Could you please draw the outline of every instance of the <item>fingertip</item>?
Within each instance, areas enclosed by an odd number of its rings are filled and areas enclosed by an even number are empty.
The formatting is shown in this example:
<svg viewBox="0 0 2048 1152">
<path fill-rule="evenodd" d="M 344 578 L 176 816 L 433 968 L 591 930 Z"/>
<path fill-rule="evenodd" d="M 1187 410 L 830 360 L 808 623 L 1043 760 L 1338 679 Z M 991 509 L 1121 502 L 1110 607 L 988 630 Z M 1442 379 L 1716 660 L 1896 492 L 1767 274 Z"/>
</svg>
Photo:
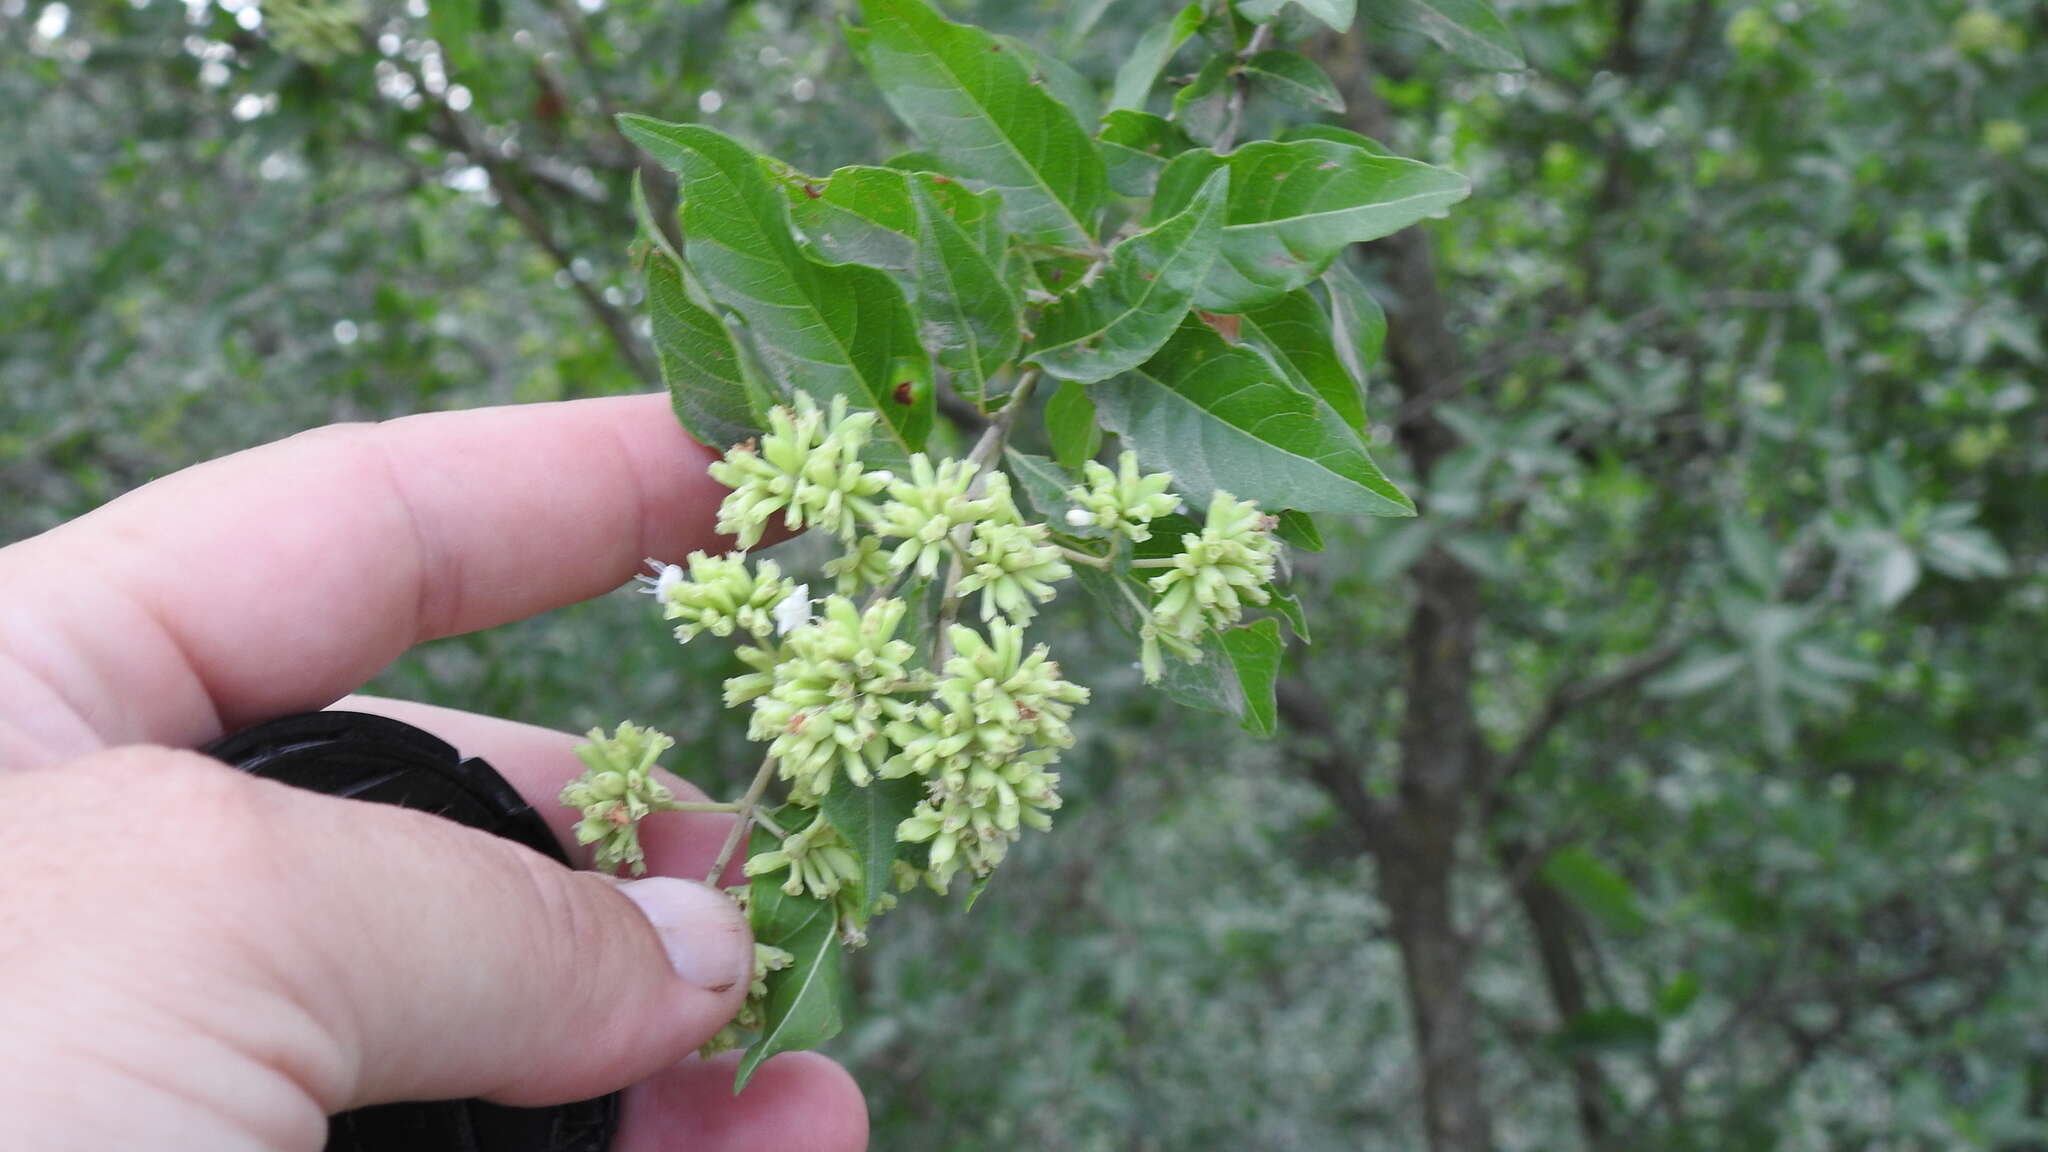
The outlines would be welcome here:
<svg viewBox="0 0 2048 1152">
<path fill-rule="evenodd" d="M 735 1051 L 709 1060 L 691 1059 L 634 1088 L 626 1098 L 618 1152 L 660 1152 L 664 1149 L 688 1148 L 698 1152 L 860 1152 L 868 1145 L 868 1112 L 860 1089 L 849 1073 L 835 1061 L 812 1052 L 781 1053 L 760 1065 L 742 1092 L 734 1094 L 733 1085 L 741 1054 Z"/>
</svg>

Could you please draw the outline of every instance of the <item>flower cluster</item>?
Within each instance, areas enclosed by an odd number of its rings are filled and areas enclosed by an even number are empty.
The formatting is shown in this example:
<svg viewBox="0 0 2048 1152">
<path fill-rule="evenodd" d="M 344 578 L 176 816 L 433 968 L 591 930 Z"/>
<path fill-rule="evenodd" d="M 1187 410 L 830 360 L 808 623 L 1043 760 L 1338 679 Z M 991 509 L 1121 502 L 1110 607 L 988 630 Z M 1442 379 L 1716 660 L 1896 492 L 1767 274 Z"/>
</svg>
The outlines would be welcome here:
<svg viewBox="0 0 2048 1152">
<path fill-rule="evenodd" d="M 1152 541 L 1157 520 L 1183 507 L 1168 474 L 1141 474 L 1135 455 L 1123 452 L 1114 469 L 1088 461 L 1062 528 L 1027 519 L 1006 475 L 981 461 L 912 454 L 895 474 L 862 466 L 878 417 L 802 397 L 773 413 L 761 439 L 731 448 L 711 473 L 733 490 L 721 506 L 718 527 L 749 549 L 779 520 L 785 528 L 821 527 L 844 546 L 823 570 L 837 591 L 817 602 L 773 561 L 700 552 L 642 579 L 681 643 L 708 634 L 736 639 L 741 671 L 724 682 L 725 705 L 750 711 L 748 736 L 765 746 L 763 765 L 744 801 L 730 806 L 749 827 L 741 902 L 799 901 L 830 920 L 841 942 L 857 947 L 871 918 L 894 905 L 896 894 L 871 890 L 869 853 L 883 853 L 897 893 L 923 886 L 944 894 L 961 876 L 983 883 L 1027 828 L 1046 829 L 1061 803 L 1057 762 L 1075 740 L 1071 718 L 1090 692 L 1066 679 L 1044 645 L 1027 643 L 1025 629 L 1077 563 L 1101 570 L 1144 615 L 1140 635 L 1147 679 L 1160 676 L 1164 652 L 1198 661 L 1206 634 L 1238 623 L 1248 605 L 1265 605 L 1279 552 L 1272 521 L 1251 504 L 1217 492 L 1199 531 L 1185 533 L 1171 556 L 1156 544 L 1134 561 L 1131 546 Z M 591 769 L 562 792 L 582 813 L 578 837 L 599 845 L 599 865 L 638 864 L 637 818 L 676 803 L 649 773 L 667 738 L 625 724 L 609 739 L 596 732 L 581 752 Z M 762 946 L 746 1009 L 714 1046 L 765 1024 L 770 974 L 792 963 L 789 952 Z M 957 623 L 966 597 L 979 597 L 980 626 Z M 783 785 L 780 805 L 760 799 L 778 778 Z"/>
<path fill-rule="evenodd" d="M 1067 523 L 1076 529 L 1091 527 L 1141 543 L 1152 538 L 1148 522 L 1178 510 L 1182 498 L 1168 490 L 1173 478 L 1166 473 L 1140 474 L 1136 454 L 1126 451 L 1120 455 L 1116 472 L 1091 459 L 1082 465 L 1087 484 L 1069 490 L 1068 496 L 1075 506 L 1067 512 Z"/>
<path fill-rule="evenodd" d="M 646 870 L 638 833 L 639 821 L 653 812 L 677 807 L 672 792 L 652 775 L 656 759 L 675 742 L 661 732 L 622 722 L 609 738 L 599 729 L 592 729 L 576 751 L 586 770 L 562 789 L 558 800 L 582 813 L 574 832 L 579 843 L 597 845 L 594 863 L 599 870 L 609 872 L 627 865 L 636 876 Z"/>
<path fill-rule="evenodd" d="M 1273 521 L 1249 501 L 1238 501 L 1224 491 L 1214 493 L 1202 531 L 1182 535 L 1182 551 L 1161 565 L 1165 569 L 1148 583 L 1158 596 L 1142 632 L 1144 669 L 1148 683 L 1157 679 L 1161 672 L 1160 643 L 1184 659 L 1199 660 L 1201 640 L 1210 630 L 1234 625 L 1242 616 L 1246 602 L 1261 606 L 1270 600 L 1265 587 L 1274 578 L 1279 552 Z"/>
<path fill-rule="evenodd" d="M 740 631 L 763 639 L 776 631 L 775 610 L 798 590 L 793 581 L 783 577 L 776 562 L 763 560 L 756 568 L 750 568 L 743 555 L 737 553 L 716 557 L 694 551 L 687 559 L 687 572 L 680 566 L 655 564 L 656 576 L 640 578 L 662 608 L 664 619 L 682 621 L 675 629 L 676 639 L 685 643 L 704 630 L 723 638 Z"/>
<path fill-rule="evenodd" d="M 735 1048 L 746 1033 L 759 1031 L 765 1025 L 764 1006 L 767 995 L 767 978 L 769 973 L 790 968 L 795 957 L 786 949 L 758 943 L 754 944 L 754 960 L 747 998 L 733 1019 L 698 1049 L 701 1056 L 707 1057 Z"/>
<path fill-rule="evenodd" d="M 793 408 L 777 408 L 770 413 L 770 427 L 757 446 L 742 443 L 708 468 L 712 477 L 732 489 L 720 506 L 716 530 L 734 535 L 744 550 L 758 544 L 769 521 L 780 511 L 786 529 L 820 528 L 848 540 L 878 513 L 874 498 L 892 479 L 887 472 L 865 470 L 860 457 L 877 417 L 872 411 L 849 412 L 844 397 L 836 397 L 825 411 L 807 394 L 798 393 Z"/>
<path fill-rule="evenodd" d="M 749 738 L 769 743 L 769 753 L 798 803 L 815 803 L 841 776 L 855 787 L 868 785 L 887 753 L 881 737 L 885 724 L 911 714 L 914 696 L 928 677 L 912 669 L 913 645 L 895 636 L 908 608 L 902 599 L 883 599 L 863 612 L 845 597 L 831 596 L 823 602 L 823 615 L 790 631 L 777 651 L 743 650 L 741 655 L 760 671 L 727 683 L 728 704 L 752 700 L 754 711 Z"/>
</svg>

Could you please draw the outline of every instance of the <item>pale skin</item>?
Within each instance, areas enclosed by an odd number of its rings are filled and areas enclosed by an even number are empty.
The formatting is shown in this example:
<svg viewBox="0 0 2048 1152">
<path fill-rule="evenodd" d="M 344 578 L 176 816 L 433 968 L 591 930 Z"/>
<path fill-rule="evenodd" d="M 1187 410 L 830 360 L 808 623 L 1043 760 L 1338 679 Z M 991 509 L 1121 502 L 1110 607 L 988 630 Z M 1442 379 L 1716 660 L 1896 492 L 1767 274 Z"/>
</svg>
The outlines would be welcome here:
<svg viewBox="0 0 2048 1152">
<path fill-rule="evenodd" d="M 857 1150 L 866 1146 L 866 1109 L 850 1076 L 810 1053 L 776 1056 L 734 1097 L 731 1056 L 705 1062 L 691 1054 L 740 1007 L 751 950 L 743 918 L 696 878 L 711 867 L 731 817 L 718 813 L 661 813 L 642 826 L 653 880 L 625 887 L 432 816 L 301 792 L 247 777 L 187 750 L 264 718 L 336 705 L 393 714 L 493 763 L 568 841 L 569 816 L 551 797 L 578 770 L 573 737 L 511 721 L 349 694 L 415 643 L 510 622 L 617 588 L 644 562 L 724 546 L 711 527 L 721 490 L 704 473 L 712 454 L 678 431 L 662 396 L 643 396 L 449 413 L 316 431 L 168 476 L 69 524 L 0 551 L 0 1124 L 22 1148 L 318 1152 L 329 1112 L 387 1100 L 481 1096 L 512 1104 L 554 1103 L 626 1088 L 619 1152 Z M 680 799 L 706 798 L 671 778 Z"/>
</svg>

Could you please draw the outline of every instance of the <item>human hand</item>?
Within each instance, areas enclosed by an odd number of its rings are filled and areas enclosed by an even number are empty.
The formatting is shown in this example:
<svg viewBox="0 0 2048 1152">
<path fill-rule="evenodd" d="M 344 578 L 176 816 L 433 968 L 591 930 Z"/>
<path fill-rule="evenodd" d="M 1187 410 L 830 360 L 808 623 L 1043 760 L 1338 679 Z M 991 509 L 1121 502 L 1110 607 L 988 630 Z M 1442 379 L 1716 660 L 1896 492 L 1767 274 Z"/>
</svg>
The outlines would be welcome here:
<svg viewBox="0 0 2048 1152">
<path fill-rule="evenodd" d="M 479 1096 L 518 1106 L 579 1100 L 629 1085 L 617 1151 L 863 1148 L 867 1121 L 858 1089 L 835 1063 L 807 1053 L 774 1057 L 735 1098 L 732 1061 L 689 1056 L 741 1005 L 752 961 L 745 920 L 722 894 L 677 876 L 703 876 L 723 840 L 729 816 L 671 813 L 643 826 L 651 878 L 621 885 L 431 815 L 306 793 L 244 775 L 184 749 L 267 717 L 329 706 L 416 643 L 523 618 L 615 588 L 646 558 L 717 547 L 710 525 L 721 491 L 703 471 L 712 454 L 677 431 L 660 396 L 479 410 L 320 430 L 172 475 L 46 534 L 0 550 L 0 1003 L 0 1108 L 13 1148 L 318 1150 L 329 1112 L 390 1100 Z M 490 762 L 565 834 L 573 815 L 550 801 L 577 768 L 571 737 L 503 720 L 361 698 L 348 706 L 403 718 Z"/>
</svg>

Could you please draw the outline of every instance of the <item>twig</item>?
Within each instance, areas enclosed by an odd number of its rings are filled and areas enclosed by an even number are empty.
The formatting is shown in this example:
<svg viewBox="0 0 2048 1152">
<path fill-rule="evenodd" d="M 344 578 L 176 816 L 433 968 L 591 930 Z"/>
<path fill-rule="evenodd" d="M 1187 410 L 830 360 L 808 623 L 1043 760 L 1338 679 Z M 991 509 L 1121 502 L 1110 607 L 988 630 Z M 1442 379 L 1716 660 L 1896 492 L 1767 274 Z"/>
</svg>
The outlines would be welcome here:
<svg viewBox="0 0 2048 1152">
<path fill-rule="evenodd" d="M 735 810 L 739 813 L 705 879 L 706 883 L 716 886 L 738 846 L 745 836 L 755 814 L 755 810 L 773 773 L 775 761 L 772 755 L 764 758 L 744 797 L 735 806 Z"/>
<path fill-rule="evenodd" d="M 1248 98 L 1249 81 L 1240 70 L 1234 77 L 1234 88 L 1226 106 L 1227 116 L 1225 127 L 1213 145 L 1213 151 L 1220 153 L 1230 152 L 1241 126 L 1244 108 Z M 1272 39 L 1272 24 L 1260 24 L 1255 29 L 1250 39 L 1238 56 L 1241 61 L 1262 51 Z"/>
</svg>

